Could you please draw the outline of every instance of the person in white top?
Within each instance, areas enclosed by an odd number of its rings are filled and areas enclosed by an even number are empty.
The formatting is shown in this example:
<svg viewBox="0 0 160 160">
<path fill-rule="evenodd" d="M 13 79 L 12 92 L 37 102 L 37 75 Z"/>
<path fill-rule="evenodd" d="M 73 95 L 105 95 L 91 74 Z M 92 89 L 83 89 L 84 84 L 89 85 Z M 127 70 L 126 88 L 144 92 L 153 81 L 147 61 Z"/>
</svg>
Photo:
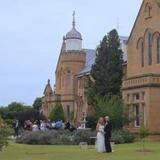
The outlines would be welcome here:
<svg viewBox="0 0 160 160">
<path fill-rule="evenodd" d="M 101 152 L 102 153 L 106 151 L 105 146 L 104 132 L 105 122 L 103 117 L 100 117 L 97 123 L 96 129 L 97 133 L 97 138 L 96 136 L 97 139 L 96 144 L 96 148 L 97 152 Z"/>
</svg>

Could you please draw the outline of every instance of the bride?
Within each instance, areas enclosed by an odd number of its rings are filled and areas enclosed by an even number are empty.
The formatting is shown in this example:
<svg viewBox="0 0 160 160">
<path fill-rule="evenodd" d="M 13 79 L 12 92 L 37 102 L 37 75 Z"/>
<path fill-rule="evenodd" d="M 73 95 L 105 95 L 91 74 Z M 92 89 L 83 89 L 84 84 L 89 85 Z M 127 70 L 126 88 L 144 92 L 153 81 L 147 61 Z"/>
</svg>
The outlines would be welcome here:
<svg viewBox="0 0 160 160">
<path fill-rule="evenodd" d="M 105 152 L 106 151 L 105 146 L 104 131 L 104 124 L 105 126 L 104 118 L 102 117 L 99 118 L 96 128 L 97 134 L 96 148 L 98 152 Z"/>
</svg>

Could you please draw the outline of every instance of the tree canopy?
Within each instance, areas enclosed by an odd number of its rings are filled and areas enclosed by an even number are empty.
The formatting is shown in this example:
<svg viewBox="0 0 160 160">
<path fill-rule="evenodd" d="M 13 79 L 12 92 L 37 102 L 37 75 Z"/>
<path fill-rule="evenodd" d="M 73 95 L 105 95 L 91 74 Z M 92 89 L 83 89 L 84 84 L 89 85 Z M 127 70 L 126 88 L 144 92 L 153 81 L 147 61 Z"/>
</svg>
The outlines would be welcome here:
<svg viewBox="0 0 160 160">
<path fill-rule="evenodd" d="M 52 110 L 49 116 L 50 120 L 52 121 L 63 120 L 63 122 L 65 118 L 63 108 L 61 104 L 59 103 L 55 104 L 55 105 Z"/>
<path fill-rule="evenodd" d="M 42 106 L 42 101 L 40 97 L 38 97 L 34 100 L 33 104 L 33 108 L 37 110 L 40 110 Z"/>
<path fill-rule="evenodd" d="M 100 43 L 100 44 L 97 49 L 97 53 L 95 63 L 92 67 L 91 72 L 91 77 L 93 78 L 92 82 L 91 79 L 89 83 L 88 94 L 88 100 L 89 104 L 94 105 L 97 96 L 102 96 L 102 97 L 110 95 L 119 95 L 121 94 L 122 74 L 122 69 L 123 59 L 122 55 L 123 53 L 121 49 L 120 48 L 120 40 L 117 31 L 114 29 L 107 34 L 109 35 L 105 35 Z"/>
</svg>

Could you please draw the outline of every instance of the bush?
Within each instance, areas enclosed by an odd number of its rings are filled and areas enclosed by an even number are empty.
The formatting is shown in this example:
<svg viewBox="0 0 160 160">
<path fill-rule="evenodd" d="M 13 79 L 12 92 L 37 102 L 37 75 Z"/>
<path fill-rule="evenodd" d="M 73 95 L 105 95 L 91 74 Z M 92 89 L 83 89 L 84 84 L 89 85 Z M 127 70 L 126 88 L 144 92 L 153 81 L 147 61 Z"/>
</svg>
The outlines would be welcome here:
<svg viewBox="0 0 160 160">
<path fill-rule="evenodd" d="M 64 113 L 62 105 L 59 103 L 57 103 L 53 108 L 49 116 L 49 119 L 52 121 L 63 120 L 64 122 Z"/>
<path fill-rule="evenodd" d="M 52 130 L 50 131 L 44 132 L 38 131 L 40 132 L 31 132 L 27 131 L 22 134 L 20 138 L 19 136 L 16 141 L 18 143 L 42 145 L 46 144 L 49 145 L 77 145 L 81 142 L 86 142 L 90 145 L 91 144 L 95 144 L 95 139 L 91 139 L 90 137 L 96 137 L 96 133 L 95 131 L 87 130 L 77 130 L 73 132 L 71 132 L 67 130 Z M 130 143 L 134 142 L 134 136 L 129 131 L 115 130 L 114 132 L 113 130 L 111 141 L 115 142 L 115 144 Z"/>
<path fill-rule="evenodd" d="M 2 150 L 3 146 L 7 146 L 8 142 L 8 137 L 10 133 L 10 131 L 8 127 L 4 122 L 0 116 L 0 152 Z"/>
<path fill-rule="evenodd" d="M 114 132 L 113 130 L 111 141 L 115 142 L 115 144 L 117 144 L 130 143 L 134 142 L 135 138 L 133 134 L 126 130 L 115 130 Z"/>
<path fill-rule="evenodd" d="M 105 97 L 96 97 L 96 103 L 94 107 L 94 115 L 93 115 L 95 120 L 97 121 L 99 117 L 102 117 L 109 116 L 112 123 L 113 130 L 114 129 L 122 129 L 122 128 L 129 120 L 126 114 L 128 112 L 127 108 L 124 104 L 122 99 L 118 96 L 107 96 Z"/>
<path fill-rule="evenodd" d="M 90 137 L 96 136 L 96 133 L 92 131 L 88 130 L 77 130 L 73 132 L 71 132 L 67 130 L 52 130 L 50 131 L 44 132 L 38 131 L 40 132 L 28 132 L 30 131 L 25 132 L 19 137 L 18 137 L 16 141 L 18 143 L 31 144 L 44 145 L 42 144 L 59 145 L 76 145 L 80 143 L 81 142 L 87 142 L 89 144 L 94 144 L 93 140 Z"/>
</svg>

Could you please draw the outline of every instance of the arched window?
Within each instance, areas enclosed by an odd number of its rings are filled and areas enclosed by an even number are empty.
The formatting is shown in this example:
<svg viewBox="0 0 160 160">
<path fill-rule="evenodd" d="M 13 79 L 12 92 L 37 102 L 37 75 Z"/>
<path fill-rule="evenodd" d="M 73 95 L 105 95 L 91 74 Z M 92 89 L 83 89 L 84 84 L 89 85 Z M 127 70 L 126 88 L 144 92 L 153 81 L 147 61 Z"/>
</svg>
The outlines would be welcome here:
<svg viewBox="0 0 160 160">
<path fill-rule="evenodd" d="M 141 46 L 140 50 L 141 60 L 141 67 L 144 67 L 144 43 L 145 42 L 141 41 L 141 45 L 140 48 Z"/>
<path fill-rule="evenodd" d="M 148 65 L 152 65 L 152 35 L 149 31 L 148 36 Z"/>
<path fill-rule="evenodd" d="M 141 36 L 141 39 L 140 37 L 137 43 L 137 48 L 139 53 L 140 65 L 142 67 L 144 67 L 144 40 Z"/>
<path fill-rule="evenodd" d="M 157 62 L 159 65 L 160 61 L 160 36 L 158 36 L 157 39 Z"/>
</svg>

